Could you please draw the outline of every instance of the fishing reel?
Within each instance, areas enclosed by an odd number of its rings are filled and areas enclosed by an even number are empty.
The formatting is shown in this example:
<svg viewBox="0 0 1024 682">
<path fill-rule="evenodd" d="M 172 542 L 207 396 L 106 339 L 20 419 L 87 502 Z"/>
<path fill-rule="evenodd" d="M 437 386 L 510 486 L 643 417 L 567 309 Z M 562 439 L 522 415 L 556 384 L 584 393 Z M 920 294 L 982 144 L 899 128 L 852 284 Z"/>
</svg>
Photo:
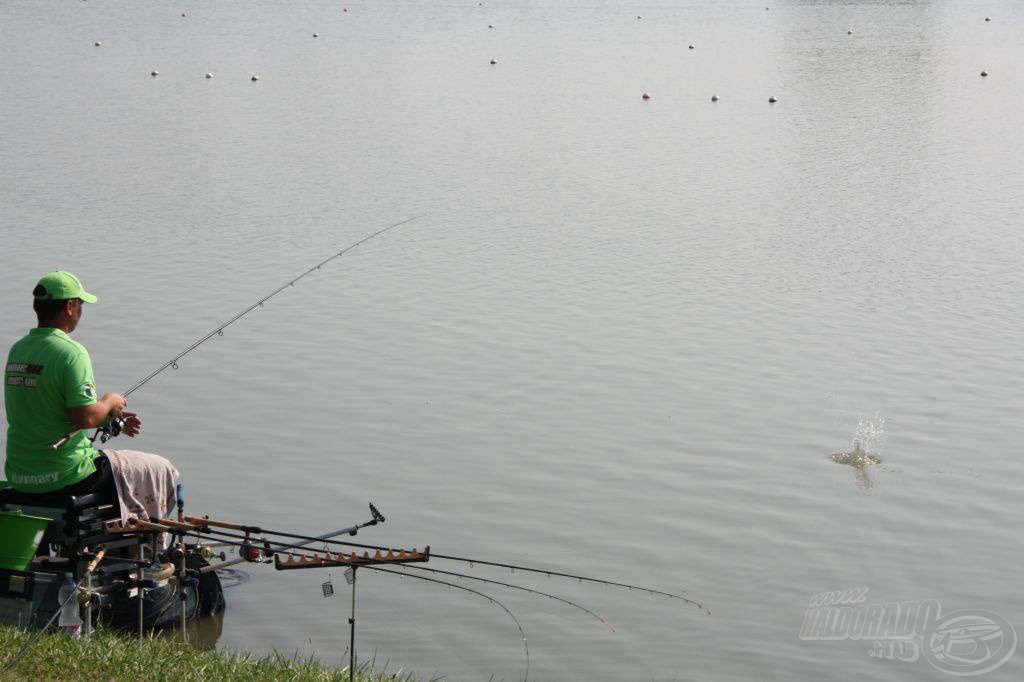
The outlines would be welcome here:
<svg viewBox="0 0 1024 682">
<path fill-rule="evenodd" d="M 239 546 L 239 556 L 246 561 L 252 563 L 271 563 L 275 554 L 274 549 L 267 540 L 263 540 L 263 546 L 252 543 L 247 539 Z"/>
<path fill-rule="evenodd" d="M 124 417 L 110 418 L 104 425 L 100 426 L 90 440 L 93 443 L 98 437 L 101 443 L 105 443 L 112 438 L 116 437 L 121 434 L 126 421 Z"/>
</svg>

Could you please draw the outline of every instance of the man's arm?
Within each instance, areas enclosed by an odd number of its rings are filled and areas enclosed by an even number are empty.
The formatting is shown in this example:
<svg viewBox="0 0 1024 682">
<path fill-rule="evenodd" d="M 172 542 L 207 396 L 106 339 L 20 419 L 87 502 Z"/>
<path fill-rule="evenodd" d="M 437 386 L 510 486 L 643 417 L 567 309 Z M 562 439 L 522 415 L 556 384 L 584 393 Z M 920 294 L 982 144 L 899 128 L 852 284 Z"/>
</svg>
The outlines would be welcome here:
<svg viewBox="0 0 1024 682">
<path fill-rule="evenodd" d="M 68 408 L 70 419 L 77 429 L 88 429 L 95 428 L 105 423 L 108 418 L 120 416 L 127 404 L 126 399 L 121 395 L 114 393 L 108 393 L 91 405 Z"/>
</svg>

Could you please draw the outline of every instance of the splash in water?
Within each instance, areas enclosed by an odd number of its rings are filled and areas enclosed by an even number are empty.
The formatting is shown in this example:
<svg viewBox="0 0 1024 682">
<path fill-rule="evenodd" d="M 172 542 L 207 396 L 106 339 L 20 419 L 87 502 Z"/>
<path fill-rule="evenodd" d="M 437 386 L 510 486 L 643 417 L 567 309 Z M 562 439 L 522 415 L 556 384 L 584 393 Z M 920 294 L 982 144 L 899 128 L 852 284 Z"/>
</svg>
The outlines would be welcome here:
<svg viewBox="0 0 1024 682">
<path fill-rule="evenodd" d="M 855 469 L 858 486 L 866 490 L 874 488 L 874 482 L 871 476 L 870 468 L 882 462 L 881 458 L 874 454 L 878 449 L 884 433 L 884 419 L 877 414 L 873 418 L 860 420 L 852 440 L 852 451 L 848 453 L 832 453 L 831 458 L 834 463 L 850 466 Z"/>
</svg>

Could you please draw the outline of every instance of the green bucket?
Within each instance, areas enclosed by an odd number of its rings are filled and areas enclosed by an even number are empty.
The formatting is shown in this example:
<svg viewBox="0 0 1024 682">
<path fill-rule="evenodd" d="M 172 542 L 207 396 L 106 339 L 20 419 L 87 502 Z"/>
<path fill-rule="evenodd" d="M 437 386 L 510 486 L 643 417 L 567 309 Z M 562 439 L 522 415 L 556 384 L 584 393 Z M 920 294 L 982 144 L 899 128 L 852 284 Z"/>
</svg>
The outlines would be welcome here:
<svg viewBox="0 0 1024 682">
<path fill-rule="evenodd" d="M 0 512 L 0 568 L 21 571 L 27 570 L 43 537 L 44 532 L 51 519 L 26 515 L 18 511 L 14 512 Z"/>
</svg>

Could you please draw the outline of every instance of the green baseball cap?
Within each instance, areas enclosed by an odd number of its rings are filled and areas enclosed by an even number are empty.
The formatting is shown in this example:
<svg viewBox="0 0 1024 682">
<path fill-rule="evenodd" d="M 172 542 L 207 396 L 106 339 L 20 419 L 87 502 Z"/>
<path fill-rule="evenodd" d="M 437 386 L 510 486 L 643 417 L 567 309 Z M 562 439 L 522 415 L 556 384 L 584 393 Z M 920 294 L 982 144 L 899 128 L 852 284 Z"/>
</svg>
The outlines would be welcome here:
<svg viewBox="0 0 1024 682">
<path fill-rule="evenodd" d="M 38 300 L 49 300 L 80 299 L 87 303 L 97 303 L 97 297 L 85 291 L 79 279 L 71 273 L 63 271 L 55 271 L 44 276 L 38 283 L 33 297 Z M 41 288 L 42 294 L 38 293 Z"/>
</svg>

